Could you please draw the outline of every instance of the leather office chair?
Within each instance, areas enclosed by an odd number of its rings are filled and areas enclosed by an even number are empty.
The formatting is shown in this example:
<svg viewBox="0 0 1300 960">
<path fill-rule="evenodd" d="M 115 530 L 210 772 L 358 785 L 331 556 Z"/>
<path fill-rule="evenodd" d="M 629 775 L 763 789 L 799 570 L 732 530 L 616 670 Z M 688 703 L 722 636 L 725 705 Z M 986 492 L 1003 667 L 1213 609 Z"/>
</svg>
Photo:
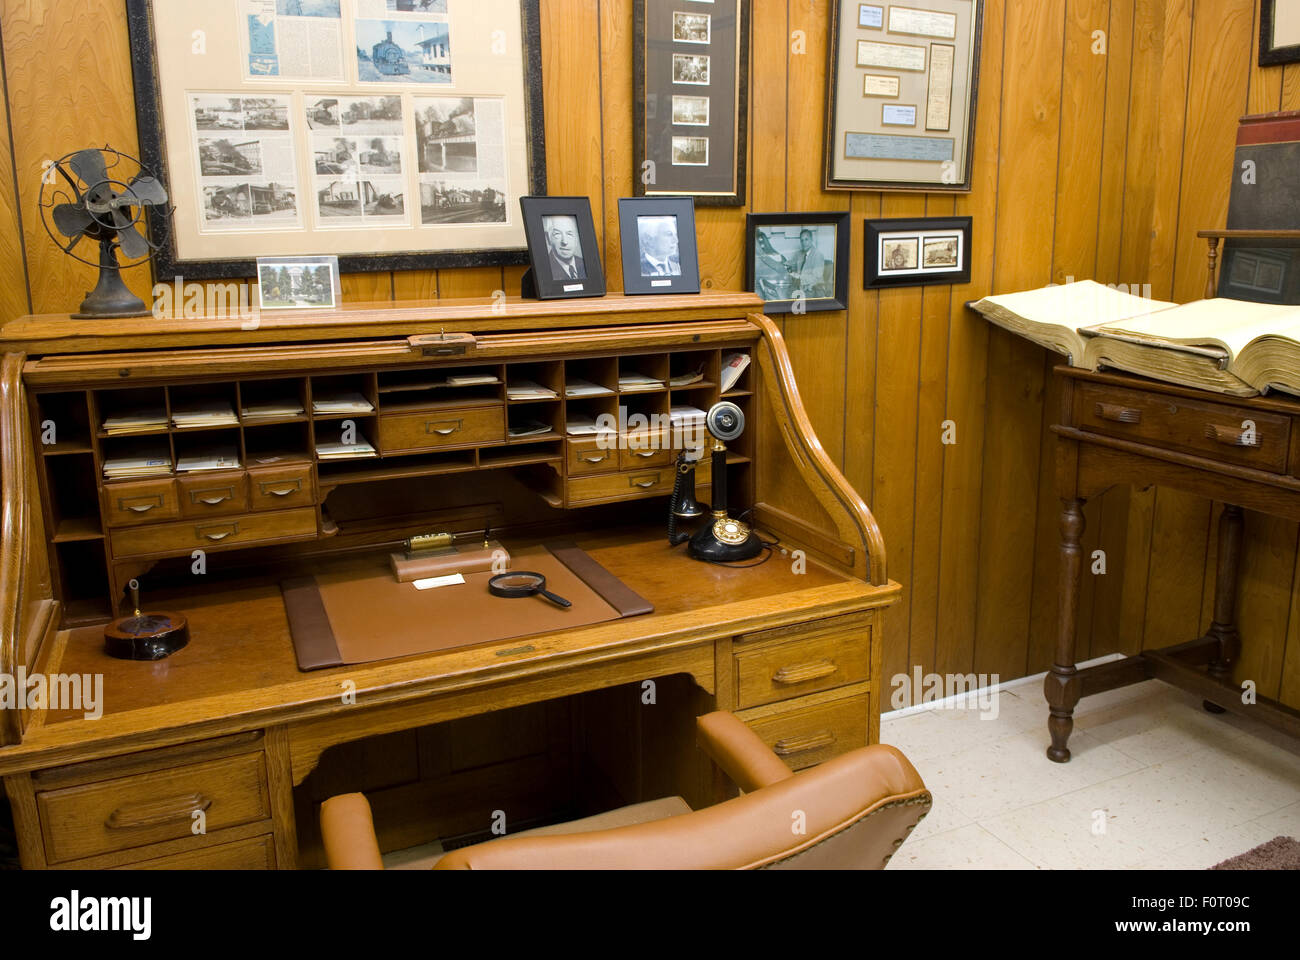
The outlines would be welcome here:
<svg viewBox="0 0 1300 960">
<path fill-rule="evenodd" d="M 631 869 L 882 868 L 932 804 L 932 798 L 916 770 L 898 749 L 883 744 L 859 748 L 796 775 L 744 723 L 728 712 L 713 712 L 697 719 L 699 744 L 745 793 L 737 798 L 694 812 L 678 797 L 633 805 L 581 820 L 539 828 L 448 852 L 434 869 Z M 332 869 L 383 869 L 368 801 L 359 793 L 335 796 L 321 804 L 321 826 L 328 863 Z"/>
</svg>

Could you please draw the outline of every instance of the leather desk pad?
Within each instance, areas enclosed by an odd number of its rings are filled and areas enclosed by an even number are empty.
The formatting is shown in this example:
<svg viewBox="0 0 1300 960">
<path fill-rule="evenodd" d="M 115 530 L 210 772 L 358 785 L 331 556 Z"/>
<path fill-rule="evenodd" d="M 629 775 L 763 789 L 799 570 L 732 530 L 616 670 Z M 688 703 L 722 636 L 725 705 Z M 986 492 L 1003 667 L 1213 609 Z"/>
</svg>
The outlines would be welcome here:
<svg viewBox="0 0 1300 960">
<path fill-rule="evenodd" d="M 565 610 L 540 597 L 504 598 L 491 595 L 486 587 L 492 572 L 465 573 L 465 583 L 419 590 L 411 583 L 397 583 L 385 561 L 359 571 L 355 567 L 284 581 L 281 585 L 299 667 L 303 671 L 396 658 L 556 631 L 649 612 L 654 608 L 574 545 L 556 543 L 552 551 L 543 546 L 523 549 L 512 554 L 511 570 L 534 570 L 547 578 L 547 589 L 571 601 L 572 606 Z"/>
</svg>

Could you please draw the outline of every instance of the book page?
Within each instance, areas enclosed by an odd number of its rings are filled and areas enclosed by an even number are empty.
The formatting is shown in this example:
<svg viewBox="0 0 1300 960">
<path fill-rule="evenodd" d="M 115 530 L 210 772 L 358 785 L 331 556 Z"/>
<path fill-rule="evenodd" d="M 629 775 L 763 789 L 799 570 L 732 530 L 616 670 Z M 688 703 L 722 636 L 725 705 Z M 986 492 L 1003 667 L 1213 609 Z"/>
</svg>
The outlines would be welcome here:
<svg viewBox="0 0 1300 960">
<path fill-rule="evenodd" d="M 1292 339 L 1300 339 L 1300 308 L 1293 305 L 1259 303 L 1217 298 L 1197 301 L 1145 317 L 1133 318 L 1107 324 L 1095 331 L 1098 335 L 1116 334 L 1152 341 L 1191 346 L 1220 347 L 1234 357 L 1252 340 L 1268 335 L 1282 336 Z"/>
<path fill-rule="evenodd" d="M 1115 322 L 1172 308 L 1175 303 L 1136 296 L 1089 279 L 1065 284 L 1055 284 L 1032 290 L 986 297 L 974 305 L 975 309 L 986 312 L 982 305 L 994 305 L 1028 323 L 1060 326 L 1075 330 Z"/>
</svg>

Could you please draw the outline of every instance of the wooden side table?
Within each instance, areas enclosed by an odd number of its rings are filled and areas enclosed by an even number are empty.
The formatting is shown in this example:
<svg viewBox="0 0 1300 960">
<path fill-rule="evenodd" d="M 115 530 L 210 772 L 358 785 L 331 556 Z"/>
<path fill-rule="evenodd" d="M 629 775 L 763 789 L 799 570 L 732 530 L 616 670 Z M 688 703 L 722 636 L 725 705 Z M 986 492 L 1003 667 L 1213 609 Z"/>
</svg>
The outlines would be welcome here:
<svg viewBox="0 0 1300 960">
<path fill-rule="evenodd" d="M 1079 698 L 1152 678 L 1160 679 L 1202 697 L 1207 710 L 1242 714 L 1300 738 L 1300 712 L 1266 697 L 1247 704 L 1231 681 L 1232 666 L 1240 647 L 1235 612 L 1238 560 L 1240 556 L 1244 508 L 1300 522 L 1300 403 L 1263 397 L 1244 400 L 1119 374 L 1058 366 L 1060 406 L 1052 431 L 1057 435 L 1057 489 L 1061 499 L 1058 631 L 1055 660 L 1043 683 L 1049 710 L 1049 759 L 1063 763 L 1071 759 L 1067 743 L 1073 727 L 1073 712 Z M 1135 487 L 1166 485 L 1225 503 L 1220 522 L 1213 620 L 1205 635 L 1186 642 L 1080 670 L 1074 661 L 1082 557 L 1083 506 L 1087 499 L 1124 482 Z"/>
</svg>

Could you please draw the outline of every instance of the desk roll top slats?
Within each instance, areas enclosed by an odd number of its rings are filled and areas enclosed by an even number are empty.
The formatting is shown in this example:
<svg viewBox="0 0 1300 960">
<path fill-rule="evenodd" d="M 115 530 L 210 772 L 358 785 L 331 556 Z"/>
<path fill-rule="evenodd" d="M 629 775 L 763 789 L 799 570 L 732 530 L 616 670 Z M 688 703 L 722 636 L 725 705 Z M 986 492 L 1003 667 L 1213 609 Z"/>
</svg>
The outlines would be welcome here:
<svg viewBox="0 0 1300 960">
<path fill-rule="evenodd" d="M 111 684 L 104 717 L 94 722 L 48 712 L 0 711 L 0 772 L 14 806 L 25 866 L 292 866 L 297 856 L 293 795 L 331 745 L 670 675 L 688 674 L 713 707 L 734 710 L 798 769 L 877 738 L 880 696 L 881 612 L 900 592 L 886 577 L 884 544 L 871 512 L 822 449 L 804 409 L 781 334 L 752 294 L 707 294 L 558 303 L 466 301 L 267 314 L 254 318 L 88 322 L 59 317 L 23 317 L 0 331 L 3 516 L 5 542 L 25 545 L 0 560 L 0 670 L 101 668 Z M 724 398 L 742 407 L 749 429 L 728 448 L 728 498 L 784 550 L 770 564 L 816 564 L 833 574 L 794 592 L 715 597 L 697 614 L 689 603 L 653 615 L 508 643 L 305 674 L 295 670 L 278 592 L 198 586 L 216 607 L 178 605 L 197 636 L 156 700 L 149 695 L 149 666 L 105 662 L 97 648 L 101 624 L 124 611 L 126 582 L 158 570 L 166 585 L 198 555 L 212 568 L 267 570 L 362 551 L 450 523 L 460 533 L 490 525 L 502 540 L 630 525 L 595 538 L 618 559 L 653 517 L 658 550 L 675 470 L 668 413 L 680 403 L 705 409 Z M 104 461 L 156 448 L 172 461 L 164 476 L 106 479 Z M 574 419 L 606 414 L 619 424 L 616 449 L 567 430 Z M 199 472 L 176 471 L 178 460 L 216 445 L 229 446 L 239 463 Z M 174 413 L 212 401 L 230 404 L 235 423 L 176 424 Z M 400 512 L 412 490 L 463 493 L 450 509 Z M 325 454 L 349 431 L 375 447 L 374 457 L 335 459 Z M 733 352 L 749 355 L 750 366 L 728 390 L 721 389 L 723 359 Z M 223 616 L 267 648 L 267 664 L 254 649 L 219 636 Z M 715 477 L 707 457 L 696 472 L 698 497 L 709 503 Z M 340 670 L 356 685 L 357 707 L 344 713 L 338 699 Z M 141 408 L 162 410 L 161 423 L 104 422 Z M 322 409 L 317 400 L 352 393 L 369 409 Z M 506 388 L 524 379 L 556 396 L 512 398 Z M 663 385 L 638 391 L 619 384 L 622 373 L 643 373 Z M 568 396 L 564 386 L 577 378 L 606 388 L 594 396 Z M 202 814 L 211 832 L 191 836 L 183 820 Z M 273 416 L 247 416 L 249 406 L 275 407 Z M 706 571 L 682 557 L 686 580 Z M 526 420 L 537 432 L 512 436 Z"/>
</svg>

